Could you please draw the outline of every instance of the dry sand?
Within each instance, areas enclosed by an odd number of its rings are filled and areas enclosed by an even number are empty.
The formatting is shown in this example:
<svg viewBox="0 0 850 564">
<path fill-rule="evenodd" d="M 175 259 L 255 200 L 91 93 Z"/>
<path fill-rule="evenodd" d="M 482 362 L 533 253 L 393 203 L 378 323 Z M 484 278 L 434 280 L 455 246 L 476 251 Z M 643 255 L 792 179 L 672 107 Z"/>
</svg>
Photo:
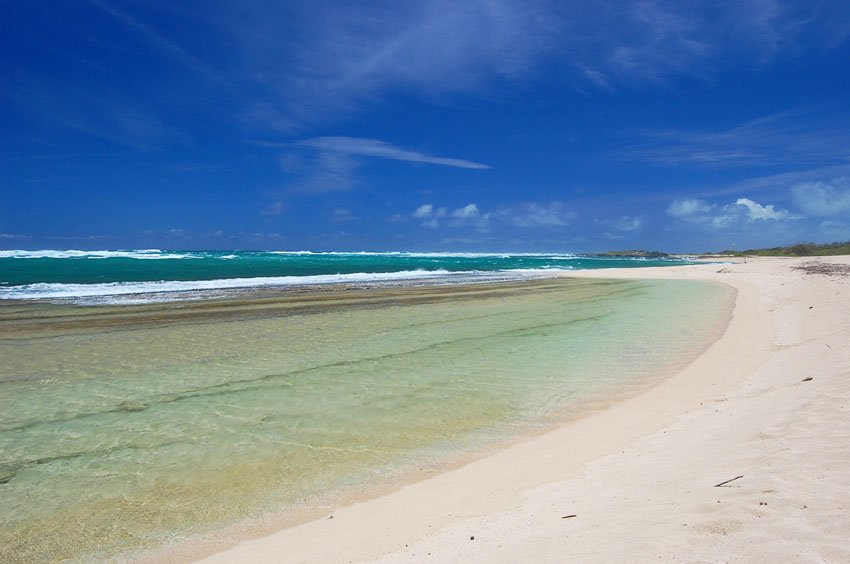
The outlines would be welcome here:
<svg viewBox="0 0 850 564">
<path fill-rule="evenodd" d="M 809 273 L 796 269 L 812 259 L 751 259 L 745 262 L 652 269 L 580 272 L 575 275 L 594 277 L 703 279 L 726 282 L 739 290 L 733 318 L 724 335 L 689 367 L 639 395 L 474 462 L 375 499 L 334 510 L 321 519 L 238 544 L 207 558 L 211 562 L 609 562 L 613 561 L 760 562 L 850 562 L 850 280 L 848 273 Z M 815 262 L 850 270 L 850 257 L 830 257 Z M 738 477 L 722 487 L 715 484 Z"/>
</svg>

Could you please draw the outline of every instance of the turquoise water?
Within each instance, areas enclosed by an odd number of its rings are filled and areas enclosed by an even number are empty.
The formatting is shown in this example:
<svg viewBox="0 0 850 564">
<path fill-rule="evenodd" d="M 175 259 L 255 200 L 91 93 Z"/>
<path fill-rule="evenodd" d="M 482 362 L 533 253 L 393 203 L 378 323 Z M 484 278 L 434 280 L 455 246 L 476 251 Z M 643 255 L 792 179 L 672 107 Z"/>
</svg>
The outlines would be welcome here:
<svg viewBox="0 0 850 564">
<path fill-rule="evenodd" d="M 325 507 L 427 470 L 433 471 L 471 451 L 480 452 L 575 415 L 597 403 L 642 387 L 688 362 L 724 329 L 733 295 L 724 285 L 670 281 L 551 279 L 493 284 L 325 290 L 230 300 L 90 306 L 19 301 L 0 303 L 0 562 L 96 560 L 153 549 L 272 516 L 283 525 L 310 508 Z"/>
<path fill-rule="evenodd" d="M 395 284 L 491 281 L 539 277 L 566 270 L 674 265 L 685 263 L 679 259 L 646 259 L 638 257 L 615 258 L 598 256 L 562 254 L 387 253 L 211 251 L 171 251 L 149 250 L 107 251 L 14 251 L 0 251 L 0 299 L 64 299 L 87 303 L 147 302 L 168 299 L 195 299 L 223 292 L 246 288 L 328 284 Z"/>
</svg>

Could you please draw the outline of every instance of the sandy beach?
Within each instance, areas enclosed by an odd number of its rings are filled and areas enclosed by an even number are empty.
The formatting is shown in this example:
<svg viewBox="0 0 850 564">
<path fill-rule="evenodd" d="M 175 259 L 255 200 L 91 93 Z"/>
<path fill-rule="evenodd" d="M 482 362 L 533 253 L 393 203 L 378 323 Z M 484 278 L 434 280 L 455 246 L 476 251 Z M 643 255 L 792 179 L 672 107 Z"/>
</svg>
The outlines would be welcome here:
<svg viewBox="0 0 850 564">
<path fill-rule="evenodd" d="M 729 284 L 739 291 L 731 322 L 721 338 L 688 367 L 642 393 L 466 465 L 368 501 L 334 509 L 320 519 L 231 546 L 209 545 L 207 562 L 560 562 L 568 561 L 809 562 L 850 562 L 850 407 L 847 381 L 850 376 L 850 281 L 848 256 L 811 259 L 736 259 L 734 263 L 639 269 L 577 272 L 571 276 L 711 280 Z M 815 263 L 820 269 L 800 270 Z"/>
</svg>

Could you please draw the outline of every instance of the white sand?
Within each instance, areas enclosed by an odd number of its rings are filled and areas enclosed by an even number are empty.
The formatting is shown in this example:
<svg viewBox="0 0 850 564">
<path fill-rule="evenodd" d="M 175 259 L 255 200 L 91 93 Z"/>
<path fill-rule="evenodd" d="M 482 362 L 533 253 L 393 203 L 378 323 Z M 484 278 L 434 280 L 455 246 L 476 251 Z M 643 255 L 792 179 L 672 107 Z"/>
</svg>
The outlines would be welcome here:
<svg viewBox="0 0 850 564">
<path fill-rule="evenodd" d="M 720 340 L 683 371 L 635 397 L 474 462 L 378 498 L 332 511 L 333 519 L 324 518 L 233 546 L 206 559 L 211 562 L 551 562 L 674 561 L 697 562 L 850 562 L 850 277 L 811 275 L 791 268 L 808 259 L 751 259 L 744 263 L 651 269 L 579 272 L 580 277 L 650 277 L 719 280 L 739 289 L 733 320 Z M 850 257 L 832 257 L 818 261 L 850 265 Z M 723 488 L 714 485 L 742 475 Z"/>
</svg>

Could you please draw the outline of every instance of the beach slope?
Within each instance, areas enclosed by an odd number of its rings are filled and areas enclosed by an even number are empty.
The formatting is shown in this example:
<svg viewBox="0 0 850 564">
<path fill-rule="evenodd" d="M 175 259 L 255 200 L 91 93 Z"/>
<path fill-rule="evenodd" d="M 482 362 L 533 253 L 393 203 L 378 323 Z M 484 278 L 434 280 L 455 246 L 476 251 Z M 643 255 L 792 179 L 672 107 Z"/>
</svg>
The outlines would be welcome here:
<svg viewBox="0 0 850 564">
<path fill-rule="evenodd" d="M 799 562 L 850 561 L 850 362 L 850 257 L 812 259 L 751 259 L 730 264 L 709 264 L 664 268 L 577 272 L 576 276 L 630 278 L 666 278 L 723 281 L 739 290 L 732 320 L 721 338 L 687 368 L 646 391 L 462 467 L 410 485 L 382 497 L 333 510 L 320 519 L 235 545 L 209 544 L 207 562 L 353 562 L 438 562 L 691 561 Z"/>
</svg>

